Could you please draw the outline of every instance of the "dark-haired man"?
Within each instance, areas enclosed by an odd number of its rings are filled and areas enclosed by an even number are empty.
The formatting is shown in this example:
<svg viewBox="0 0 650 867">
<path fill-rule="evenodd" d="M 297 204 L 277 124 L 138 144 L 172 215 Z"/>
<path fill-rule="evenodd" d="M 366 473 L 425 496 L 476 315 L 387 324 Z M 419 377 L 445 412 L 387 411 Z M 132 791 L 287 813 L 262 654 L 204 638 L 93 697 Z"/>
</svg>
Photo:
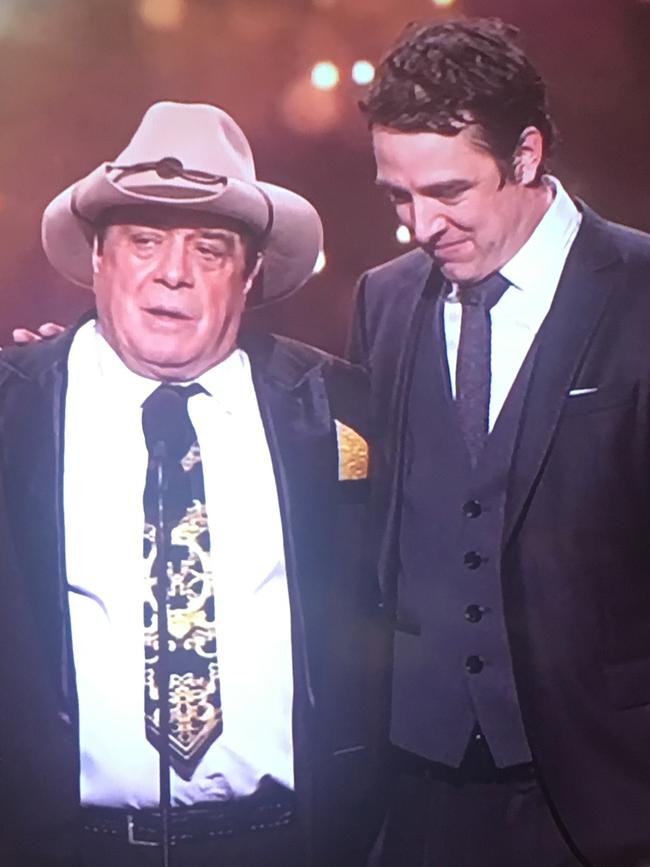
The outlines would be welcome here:
<svg viewBox="0 0 650 867">
<path fill-rule="evenodd" d="M 570 867 L 637 867 L 650 858 L 650 453 L 649 422 L 650 237 L 606 222 L 569 196 L 544 167 L 553 137 L 543 83 L 505 26 L 495 21 L 452 21 L 410 27 L 385 57 L 362 105 L 372 132 L 378 180 L 421 248 L 366 273 L 360 284 L 351 355 L 371 371 L 375 448 L 375 532 L 380 555 L 380 576 L 394 627 L 391 727 L 395 776 L 380 857 L 381 867 Z"/>
</svg>

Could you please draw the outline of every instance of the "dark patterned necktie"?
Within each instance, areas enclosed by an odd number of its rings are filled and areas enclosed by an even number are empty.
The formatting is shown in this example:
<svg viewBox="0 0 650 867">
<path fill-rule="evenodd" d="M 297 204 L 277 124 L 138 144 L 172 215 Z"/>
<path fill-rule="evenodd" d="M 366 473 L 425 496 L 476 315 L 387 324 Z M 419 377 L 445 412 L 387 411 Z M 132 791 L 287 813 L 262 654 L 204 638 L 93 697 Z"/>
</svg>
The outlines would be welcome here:
<svg viewBox="0 0 650 867">
<path fill-rule="evenodd" d="M 501 274 L 496 273 L 475 284 L 459 286 L 459 295 L 462 306 L 461 326 L 456 369 L 456 403 L 460 425 L 470 456 L 472 465 L 476 465 L 486 439 L 489 427 L 489 411 L 491 368 L 491 328 L 490 309 L 496 304 L 510 284 Z"/>
<path fill-rule="evenodd" d="M 166 605 L 169 636 L 169 745 L 171 765 L 183 779 L 189 780 L 207 749 L 223 730 L 219 676 L 216 651 L 215 611 L 203 474 L 199 444 L 187 410 L 188 397 L 204 390 L 199 385 L 175 386 L 163 384 L 143 403 L 143 427 L 150 457 L 161 440 L 167 446 L 166 483 L 164 492 L 168 561 L 163 563 L 156 546 L 156 527 L 158 523 L 158 488 L 156 463 L 150 460 L 143 499 L 145 519 L 144 538 L 145 577 L 144 629 L 145 659 L 145 723 L 147 739 L 160 749 L 159 708 L 160 698 L 156 680 L 159 644 L 156 587 L 160 575 L 165 573 L 168 586 Z"/>
</svg>

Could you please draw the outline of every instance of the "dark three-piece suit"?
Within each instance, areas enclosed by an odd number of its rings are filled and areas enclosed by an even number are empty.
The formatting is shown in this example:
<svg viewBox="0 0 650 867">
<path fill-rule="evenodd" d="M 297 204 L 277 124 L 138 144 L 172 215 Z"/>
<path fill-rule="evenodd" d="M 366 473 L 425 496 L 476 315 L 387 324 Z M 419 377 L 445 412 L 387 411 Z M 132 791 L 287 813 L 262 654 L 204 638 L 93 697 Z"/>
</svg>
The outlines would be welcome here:
<svg viewBox="0 0 650 867">
<path fill-rule="evenodd" d="M 282 517 L 290 601 L 294 660 L 294 754 L 299 816 L 307 837 L 305 864 L 358 864 L 372 826 L 367 807 L 372 803 L 371 769 L 375 753 L 371 741 L 377 718 L 374 706 L 377 696 L 368 676 L 376 633 L 377 592 L 372 572 L 363 558 L 362 539 L 367 480 L 339 480 L 335 419 L 363 434 L 366 379 L 346 364 L 293 341 L 253 334 L 240 342 L 250 356 L 254 382 L 273 463 Z M 0 863 L 5 867 L 73 867 L 77 862 L 79 799 L 78 712 L 67 597 L 62 496 L 63 429 L 69 333 L 35 346 L 5 350 L 0 355 L 0 564 L 0 695 L 0 788 L 1 796 Z M 119 455 L 101 454 L 97 461 L 119 461 Z"/>
<path fill-rule="evenodd" d="M 369 370 L 372 384 L 372 533 L 379 560 L 379 578 L 394 631 L 391 724 L 391 740 L 401 751 L 437 766 L 458 767 L 478 723 L 499 768 L 525 768 L 530 761 L 572 857 L 593 867 L 631 867 L 650 859 L 650 236 L 608 223 L 582 205 L 583 218 L 550 310 L 517 377 L 476 467 L 471 466 L 458 424 L 450 384 L 443 324 L 443 277 L 424 251 L 413 251 L 366 274 L 360 282 L 351 357 Z"/>
</svg>

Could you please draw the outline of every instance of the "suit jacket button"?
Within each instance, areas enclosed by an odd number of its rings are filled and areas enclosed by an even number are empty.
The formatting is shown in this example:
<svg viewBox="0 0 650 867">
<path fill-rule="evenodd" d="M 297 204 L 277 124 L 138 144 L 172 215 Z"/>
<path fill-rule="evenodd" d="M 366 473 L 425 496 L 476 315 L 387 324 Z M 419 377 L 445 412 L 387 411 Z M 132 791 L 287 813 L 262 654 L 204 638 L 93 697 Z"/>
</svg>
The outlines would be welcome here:
<svg viewBox="0 0 650 867">
<path fill-rule="evenodd" d="M 482 618 L 484 610 L 481 606 L 475 604 L 471 604 L 466 608 L 464 616 L 465 616 L 465 619 L 471 623 L 478 623 Z"/>
<path fill-rule="evenodd" d="M 465 665 L 466 671 L 471 674 L 477 674 L 481 672 L 484 666 L 484 661 L 481 656 L 475 655 L 471 655 L 466 658 Z"/>
<path fill-rule="evenodd" d="M 474 500 L 469 500 L 463 504 L 462 509 L 463 515 L 468 518 L 475 518 L 481 515 L 482 511 L 481 505 L 478 501 Z"/>
<path fill-rule="evenodd" d="M 468 551 L 464 556 L 464 565 L 469 569 L 473 570 L 478 568 L 481 564 L 483 559 L 479 553 L 475 551 Z"/>
</svg>

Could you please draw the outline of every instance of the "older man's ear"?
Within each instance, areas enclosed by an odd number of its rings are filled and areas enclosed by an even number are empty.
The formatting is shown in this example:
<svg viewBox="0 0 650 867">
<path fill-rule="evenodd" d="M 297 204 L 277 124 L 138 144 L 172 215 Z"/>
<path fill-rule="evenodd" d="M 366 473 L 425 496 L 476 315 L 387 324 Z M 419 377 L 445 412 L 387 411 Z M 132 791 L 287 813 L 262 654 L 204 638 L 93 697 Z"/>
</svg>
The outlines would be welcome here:
<svg viewBox="0 0 650 867">
<path fill-rule="evenodd" d="M 65 327 L 59 324 L 51 322 L 47 322 L 39 325 L 36 331 L 32 331 L 26 328 L 19 327 L 12 331 L 12 338 L 15 344 L 21 345 L 40 341 L 45 338 L 53 337 L 65 330 Z"/>
</svg>

